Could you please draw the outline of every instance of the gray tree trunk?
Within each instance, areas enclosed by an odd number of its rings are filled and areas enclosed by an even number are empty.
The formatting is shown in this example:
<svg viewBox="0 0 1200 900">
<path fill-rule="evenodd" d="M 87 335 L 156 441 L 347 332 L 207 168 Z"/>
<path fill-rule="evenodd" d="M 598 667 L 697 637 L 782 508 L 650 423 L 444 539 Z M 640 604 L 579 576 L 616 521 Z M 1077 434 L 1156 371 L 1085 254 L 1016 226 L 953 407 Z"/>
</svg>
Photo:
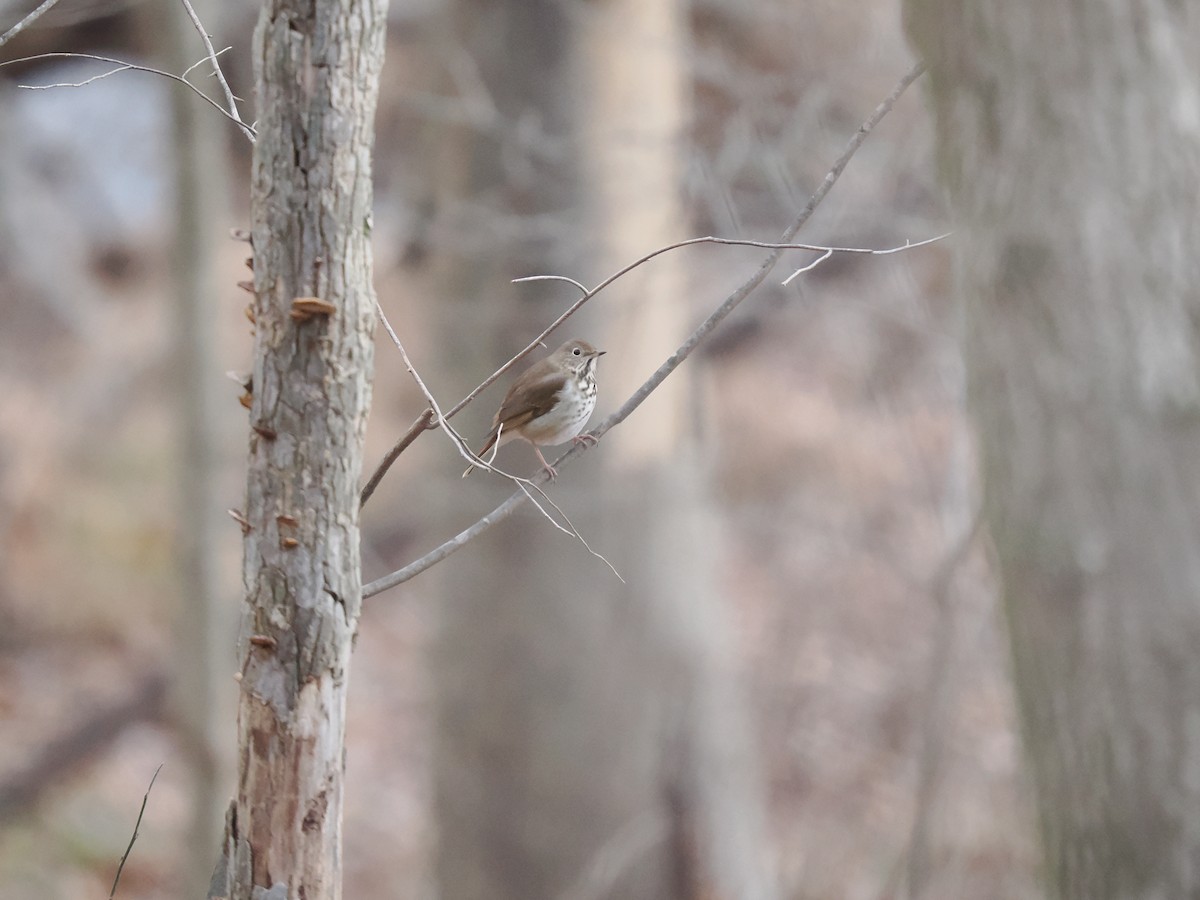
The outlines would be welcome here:
<svg viewBox="0 0 1200 900">
<path fill-rule="evenodd" d="M 314 5 L 285 0 L 266 0 L 256 29 L 254 49 L 259 116 L 252 177 L 252 224 L 257 320 L 247 495 L 244 576 L 246 599 L 240 642 L 242 660 L 239 726 L 238 792 L 227 839 L 233 899 L 247 900 L 273 888 L 295 898 L 340 898 L 345 704 L 350 652 L 361 603 L 358 513 L 362 444 L 371 393 L 372 333 L 375 319 L 371 261 L 372 142 L 386 12 L 385 0 L 332 0 Z M 332 313 L 307 316 L 293 301 L 307 297 L 330 303 Z"/>
<path fill-rule="evenodd" d="M 954 213 L 957 281 L 964 305 L 970 406 L 979 431 L 990 529 L 995 542 L 1010 629 L 1019 706 L 1036 788 L 1049 881 L 1054 895 L 1079 899 L 1200 897 L 1200 441 L 1200 94 L 1200 7 L 1163 1 L 1072 3 L 908 0 L 909 35 L 929 63 L 941 170 Z"/>
</svg>

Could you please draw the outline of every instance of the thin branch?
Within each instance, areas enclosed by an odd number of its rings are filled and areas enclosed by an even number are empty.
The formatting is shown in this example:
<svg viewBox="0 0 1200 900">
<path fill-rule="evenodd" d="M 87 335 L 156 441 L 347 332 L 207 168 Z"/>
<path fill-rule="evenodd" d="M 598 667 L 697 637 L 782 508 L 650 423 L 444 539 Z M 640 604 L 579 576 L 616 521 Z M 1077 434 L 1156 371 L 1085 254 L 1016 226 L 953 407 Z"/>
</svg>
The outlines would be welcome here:
<svg viewBox="0 0 1200 900">
<path fill-rule="evenodd" d="M 707 236 L 687 239 L 663 246 L 625 266 L 602 281 L 590 290 L 576 280 L 563 275 L 534 275 L 513 279 L 513 283 L 553 280 L 569 283 L 581 291 L 582 296 L 548 326 L 529 344 L 486 379 L 447 413 L 447 418 L 453 416 L 516 364 L 539 346 L 543 345 L 543 341 L 586 303 L 607 287 L 630 272 L 659 256 L 678 249 L 701 244 L 711 244 L 752 247 L 782 251 L 794 249 L 821 252 L 824 256 L 790 276 L 785 284 L 797 275 L 810 270 L 834 253 L 886 255 L 931 244 L 947 237 L 948 233 L 939 236 L 886 249 L 835 247 L 801 243 L 782 242 L 778 243 Z"/>
<path fill-rule="evenodd" d="M 484 461 L 474 454 L 461 436 L 448 423 L 449 414 L 443 414 L 439 405 L 412 363 L 403 345 L 378 301 L 376 301 L 377 314 L 393 343 L 401 355 L 402 361 L 428 403 L 428 417 L 423 413 L 410 427 L 403 438 L 397 443 L 377 468 L 368 483 L 370 491 L 364 488 L 360 501 L 360 508 L 377 486 L 395 460 L 419 435 L 424 430 L 430 430 L 439 427 L 446 431 L 459 454 L 473 466 L 495 472 L 516 482 L 523 482 L 532 485 L 532 481 L 507 473 L 491 464 L 491 460 Z"/>
<path fill-rule="evenodd" d="M 33 24 L 35 21 L 57 4 L 58 0 L 46 0 L 14 26 L 2 35 L 0 35 L 0 48 L 8 42 L 26 28 Z"/>
<path fill-rule="evenodd" d="M 148 796 L 163 765 L 161 763 L 156 769 L 145 792 L 130 841 L 120 861 L 110 892 L 109 900 L 114 900 L 117 888 L 124 866 L 135 843 L 148 801 Z"/>
<path fill-rule="evenodd" d="M 71 58 L 86 59 L 111 64 L 117 68 L 80 82 L 72 83 L 68 82 L 45 85 L 18 85 L 19 88 L 30 90 L 44 90 L 52 88 L 81 87 L 108 76 L 123 71 L 135 71 L 156 75 L 182 84 L 236 125 L 243 131 L 252 143 L 255 139 L 255 132 L 252 126 L 247 124 L 224 108 L 192 83 L 180 76 L 151 67 L 131 63 L 115 58 L 92 54 L 69 52 L 49 52 L 7 61 L 0 62 L 0 67 L 51 58 Z"/>
<path fill-rule="evenodd" d="M 830 258 L 833 254 L 834 250 L 830 249 L 805 266 L 798 269 L 781 282 L 781 285 L 786 286 L 790 284 L 795 278 L 812 270 Z"/>
<path fill-rule="evenodd" d="M 181 0 L 182 5 L 193 24 L 203 43 L 207 54 L 207 58 L 212 62 L 213 72 L 217 78 L 225 94 L 228 105 L 228 112 L 233 119 L 238 122 L 246 137 L 254 143 L 254 134 L 242 120 L 237 107 L 236 99 L 225 77 L 217 59 L 217 54 L 209 36 L 189 0 Z"/>
<path fill-rule="evenodd" d="M 378 301 L 376 301 L 376 311 L 387 332 L 400 354 L 405 367 L 414 380 L 433 413 L 437 423 L 446 433 L 462 457 L 470 463 L 476 465 L 483 463 L 469 449 L 461 436 L 450 426 L 437 401 L 414 366 L 397 334 L 391 325 Z"/>
<path fill-rule="evenodd" d="M 774 248 L 756 271 L 721 304 L 620 408 L 601 423 L 592 433 L 598 438 L 629 416 L 695 349 L 766 277 L 776 264 L 784 250 Z M 405 582 L 439 562 L 515 512 L 528 498 L 523 492 L 517 491 L 489 513 L 454 537 L 410 564 L 363 586 L 363 597 L 367 598 Z M 836 182 L 844 169 L 869 134 L 888 113 L 902 94 L 925 70 L 924 63 L 919 63 L 903 76 L 889 95 L 860 127 L 798 216 L 783 233 L 781 243 L 789 243 L 808 220 Z M 578 301 L 538 338 L 544 337 L 591 296 L 630 270 L 656 256 L 681 245 L 671 245 L 660 249 L 615 273 Z M 556 468 L 583 450 L 576 444 L 553 463 Z M 531 481 L 535 484 L 543 483 L 547 475 L 543 472 Z M 465 405 L 479 389 L 455 407 L 455 411 Z M 535 342 L 522 352 L 529 352 L 536 346 Z"/>
<path fill-rule="evenodd" d="M 434 410 L 428 406 L 424 411 L 413 423 L 408 430 L 390 450 L 363 488 L 360 497 L 360 508 L 364 505 L 374 492 L 390 467 L 404 450 L 429 426 L 434 416 Z"/>
<path fill-rule="evenodd" d="M 581 297 L 548 327 L 532 342 L 511 358 L 447 412 L 444 417 L 448 419 L 458 412 L 538 346 L 543 344 L 544 339 L 577 311 L 584 304 L 617 279 L 661 254 L 677 249 L 700 244 L 712 244 L 751 247 L 778 250 L 807 250 L 822 253 L 818 258 L 791 273 L 782 283 L 785 287 L 799 276 L 811 271 L 836 253 L 876 255 L 888 255 L 925 246 L 946 239 L 950 232 L 934 237 L 884 249 L 824 246 L 804 243 L 779 243 L 708 236 L 684 240 L 660 248 L 628 265 L 590 290 L 580 282 L 567 276 L 550 274 L 534 275 L 513 279 L 513 284 L 540 281 L 556 281 L 570 284 L 581 292 Z M 381 463 L 371 478 L 372 491 L 402 451 L 417 437 L 419 430 L 415 421 L 409 431 Z M 431 427 L 426 419 L 424 427 Z M 364 490 L 366 497 L 371 493 Z"/>
<path fill-rule="evenodd" d="M 367 584 L 363 589 L 363 598 L 365 599 L 407 581 L 441 561 L 495 525 L 507 518 L 520 507 L 527 498 L 521 491 L 517 491 L 492 511 L 454 537 L 407 566 Z M 533 479 L 544 481 L 549 477 L 543 473 Z"/>
<path fill-rule="evenodd" d="M 516 480 L 529 499 L 552 524 L 562 532 L 579 540 L 589 554 L 603 562 L 624 585 L 626 582 L 614 565 L 603 555 L 594 549 L 573 524 L 561 507 L 539 486 L 532 486 L 562 518 L 566 524 L 566 528 L 557 522 L 528 491 L 524 484 L 520 484 L 525 480 L 517 478 Z"/>
<path fill-rule="evenodd" d="M 18 87 L 29 90 L 47 90 L 55 88 L 77 88 L 86 86 L 115 74 L 136 69 L 133 64 L 120 64 L 115 68 L 98 74 L 78 82 L 61 82 L 42 85 L 18 85 Z"/>
<path fill-rule="evenodd" d="M 187 76 L 194 70 L 206 62 L 210 60 L 210 57 L 205 57 L 196 61 L 183 72 L 181 77 L 186 79 Z M 218 57 L 232 49 L 232 46 L 228 46 L 213 54 L 213 57 Z"/>
<path fill-rule="evenodd" d="M 572 285 L 578 289 L 582 294 L 590 296 L 594 295 L 595 291 L 590 291 L 580 282 L 567 276 L 559 275 L 533 275 L 516 278 L 511 281 L 515 284 L 539 281 L 561 281 Z"/>
<path fill-rule="evenodd" d="M 377 313 L 385 328 L 401 355 L 406 368 L 414 379 L 429 405 L 428 409 L 463 457 L 472 465 L 498 473 L 514 482 L 522 493 L 555 528 L 578 539 L 589 553 L 604 562 L 624 584 L 624 579 L 608 559 L 593 549 L 562 510 L 538 484 L 529 479 L 510 474 L 494 466 L 490 460 L 483 460 L 471 451 L 462 438 L 446 421 L 437 402 L 410 360 L 403 345 L 379 304 L 376 302 Z M 557 521 L 533 495 L 532 491 L 536 491 L 548 504 L 554 508 L 566 523 L 565 527 Z M 376 485 L 386 469 L 381 467 L 371 479 Z M 409 444 L 421 431 L 413 425 L 410 429 Z M 394 455 L 399 455 L 403 448 Z"/>
</svg>

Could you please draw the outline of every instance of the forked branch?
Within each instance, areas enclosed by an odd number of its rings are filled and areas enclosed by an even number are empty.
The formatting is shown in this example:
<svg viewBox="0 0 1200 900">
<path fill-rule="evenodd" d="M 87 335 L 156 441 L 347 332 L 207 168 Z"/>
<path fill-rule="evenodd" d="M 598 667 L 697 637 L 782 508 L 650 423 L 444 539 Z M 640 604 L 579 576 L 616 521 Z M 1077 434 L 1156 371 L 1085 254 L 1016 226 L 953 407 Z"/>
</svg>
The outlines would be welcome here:
<svg viewBox="0 0 1200 900">
<path fill-rule="evenodd" d="M 599 437 L 626 419 L 711 333 L 771 272 L 784 252 L 794 246 L 791 242 L 832 188 L 846 166 L 870 133 L 887 114 L 904 92 L 925 70 L 924 63 L 918 63 L 902 77 L 889 95 L 858 129 L 796 219 L 786 228 L 779 241 L 751 276 L 722 302 L 622 406 L 599 425 L 592 434 Z M 403 583 L 441 561 L 493 526 L 507 518 L 530 497 L 520 489 L 478 521 L 438 547 L 406 566 L 363 586 L 363 598 L 370 597 Z M 690 243 L 718 241 L 714 239 L 698 239 L 663 248 L 626 267 L 584 295 L 520 354 L 451 410 L 447 417 L 463 407 L 480 391 L 528 352 L 592 296 L 627 272 L 657 255 Z M 576 444 L 553 463 L 556 469 L 584 450 Z M 529 480 L 531 484 L 540 485 L 548 478 L 544 472 Z M 832 248 L 814 248 L 825 252 Z"/>
</svg>

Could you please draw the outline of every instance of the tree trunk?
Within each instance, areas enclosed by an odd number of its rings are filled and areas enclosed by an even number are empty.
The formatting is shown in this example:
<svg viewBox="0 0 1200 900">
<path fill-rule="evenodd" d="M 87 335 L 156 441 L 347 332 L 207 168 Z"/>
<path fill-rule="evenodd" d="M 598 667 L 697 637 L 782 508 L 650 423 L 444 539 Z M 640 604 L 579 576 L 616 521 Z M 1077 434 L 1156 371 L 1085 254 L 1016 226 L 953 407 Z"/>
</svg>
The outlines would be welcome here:
<svg viewBox="0 0 1200 900">
<path fill-rule="evenodd" d="M 243 658 L 239 715 L 239 779 L 228 844 L 233 899 L 245 900 L 272 888 L 295 900 L 340 897 L 345 703 L 350 653 L 361 601 L 357 492 L 370 389 L 374 303 L 370 246 L 373 124 L 382 56 L 386 4 L 380 0 L 340 0 L 313 5 L 285 0 L 267 0 L 254 35 L 259 120 L 252 179 L 256 335 L 247 496 L 244 576 L 246 601 L 239 646 Z M 295 298 L 318 298 L 331 304 L 331 314 L 308 314 L 294 305 Z"/>
<path fill-rule="evenodd" d="M 625 587 L 605 566 L 531 510 L 481 537 L 443 573 L 447 590 L 433 647 L 439 895 L 446 900 L 523 900 L 527 898 L 685 900 L 769 897 L 752 766 L 737 750 L 745 737 L 721 649 L 719 602 L 704 564 L 712 552 L 695 468 L 678 457 L 689 390 L 681 372 L 639 414 L 547 488 L 576 526 L 630 581 Z M 463 252 L 441 265 L 448 310 L 442 356 L 454 364 L 470 353 L 458 345 L 496 343 L 495 358 L 518 347 L 574 297 L 559 285 L 506 286 L 513 274 L 563 272 L 593 282 L 639 255 L 681 235 L 679 141 L 686 115 L 680 6 L 673 0 L 598 5 L 582 18 L 553 3 L 491 5 L 496 23 L 476 15 L 462 38 L 500 115 L 493 132 L 467 136 L 440 156 L 461 174 L 441 209 L 508 199 L 498 218 L 526 213 L 528 226 L 489 266 Z M 688 293 L 681 261 L 665 258 L 603 294 L 548 342 L 583 336 L 609 352 L 599 366 L 599 419 L 669 354 L 688 329 Z M 449 497 L 496 488 L 494 476 L 477 473 L 466 488 L 457 478 L 461 463 L 451 459 Z M 516 445 L 497 461 L 511 471 L 527 474 L 537 467 L 529 447 Z M 529 302 L 537 293 L 555 298 L 557 310 Z M 479 431 L 487 424 L 482 410 L 471 410 Z M 485 394 L 485 405 L 499 402 L 499 390 Z M 570 227 L 536 228 L 545 219 Z M 533 147 L 512 138 L 540 137 Z"/>
<path fill-rule="evenodd" d="M 665 841 L 646 855 L 669 871 L 668 889 L 645 895 L 688 900 L 764 900 L 775 895 L 774 874 L 766 839 L 760 775 L 735 674 L 725 600 L 718 589 L 718 546 L 699 444 L 695 368 L 687 364 L 665 381 L 627 423 L 604 438 L 600 499 L 603 545 L 628 582 L 609 579 L 594 599 L 621 611 L 625 634 L 609 639 L 608 650 L 632 655 L 621 663 L 641 699 L 630 706 L 645 713 L 627 736 L 651 747 L 651 780 L 639 796 L 638 814 L 662 816 Z M 581 155 L 599 240 L 589 262 L 592 284 L 651 250 L 688 235 L 682 197 L 685 140 L 689 118 L 686 5 L 678 0 L 612 0 L 598 7 L 581 50 L 580 92 L 587 114 Z M 600 300 L 608 309 L 605 345 L 612 348 L 605 384 L 614 405 L 628 397 L 674 350 L 695 323 L 697 310 L 687 257 L 672 253 L 622 278 Z"/>
<path fill-rule="evenodd" d="M 217 538 L 229 527 L 216 488 L 218 468 L 216 399 L 220 376 L 214 351 L 217 241 L 226 218 L 225 131 L 212 117 L 212 111 L 190 92 L 171 91 L 176 169 L 176 229 L 172 269 L 175 279 L 175 374 L 178 381 L 179 442 L 178 479 L 179 608 L 176 615 L 177 676 L 173 683 L 172 715 L 180 742 L 190 758 L 192 811 L 180 895 L 190 895 L 212 872 L 212 844 L 220 834 L 232 754 L 227 740 L 232 708 L 228 669 L 229 638 L 233 628 L 233 610 L 221 594 Z M 182 4 L 160 8 L 158 15 L 167 71 L 182 71 L 193 63 L 200 40 Z M 208 29 L 220 33 L 217 3 L 197 1 L 193 4 Z"/>
<path fill-rule="evenodd" d="M 1036 787 L 1049 882 L 1055 895 L 1074 899 L 1200 897 L 1200 494 L 1200 219 L 1195 212 L 1200 180 L 1200 14 L 1195 4 L 1104 0 L 1083 4 L 908 1 L 909 35 L 929 63 L 942 175 L 955 217 L 957 277 L 965 308 L 969 401 L 980 435 L 988 521 L 994 538 L 1011 634 L 1017 695 Z"/>
</svg>

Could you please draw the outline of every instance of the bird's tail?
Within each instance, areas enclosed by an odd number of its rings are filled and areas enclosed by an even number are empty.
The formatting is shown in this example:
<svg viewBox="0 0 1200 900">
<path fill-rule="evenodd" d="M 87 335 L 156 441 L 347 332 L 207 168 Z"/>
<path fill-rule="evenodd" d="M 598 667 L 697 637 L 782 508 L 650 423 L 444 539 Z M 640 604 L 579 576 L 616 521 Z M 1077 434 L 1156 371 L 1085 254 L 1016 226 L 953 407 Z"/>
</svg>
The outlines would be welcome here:
<svg viewBox="0 0 1200 900">
<path fill-rule="evenodd" d="M 495 445 L 499 435 L 498 429 L 491 432 L 483 446 L 477 451 L 475 455 L 481 458 Z M 474 470 L 476 466 L 472 464 L 467 467 L 460 477 L 464 478 L 468 477 Z"/>
</svg>

